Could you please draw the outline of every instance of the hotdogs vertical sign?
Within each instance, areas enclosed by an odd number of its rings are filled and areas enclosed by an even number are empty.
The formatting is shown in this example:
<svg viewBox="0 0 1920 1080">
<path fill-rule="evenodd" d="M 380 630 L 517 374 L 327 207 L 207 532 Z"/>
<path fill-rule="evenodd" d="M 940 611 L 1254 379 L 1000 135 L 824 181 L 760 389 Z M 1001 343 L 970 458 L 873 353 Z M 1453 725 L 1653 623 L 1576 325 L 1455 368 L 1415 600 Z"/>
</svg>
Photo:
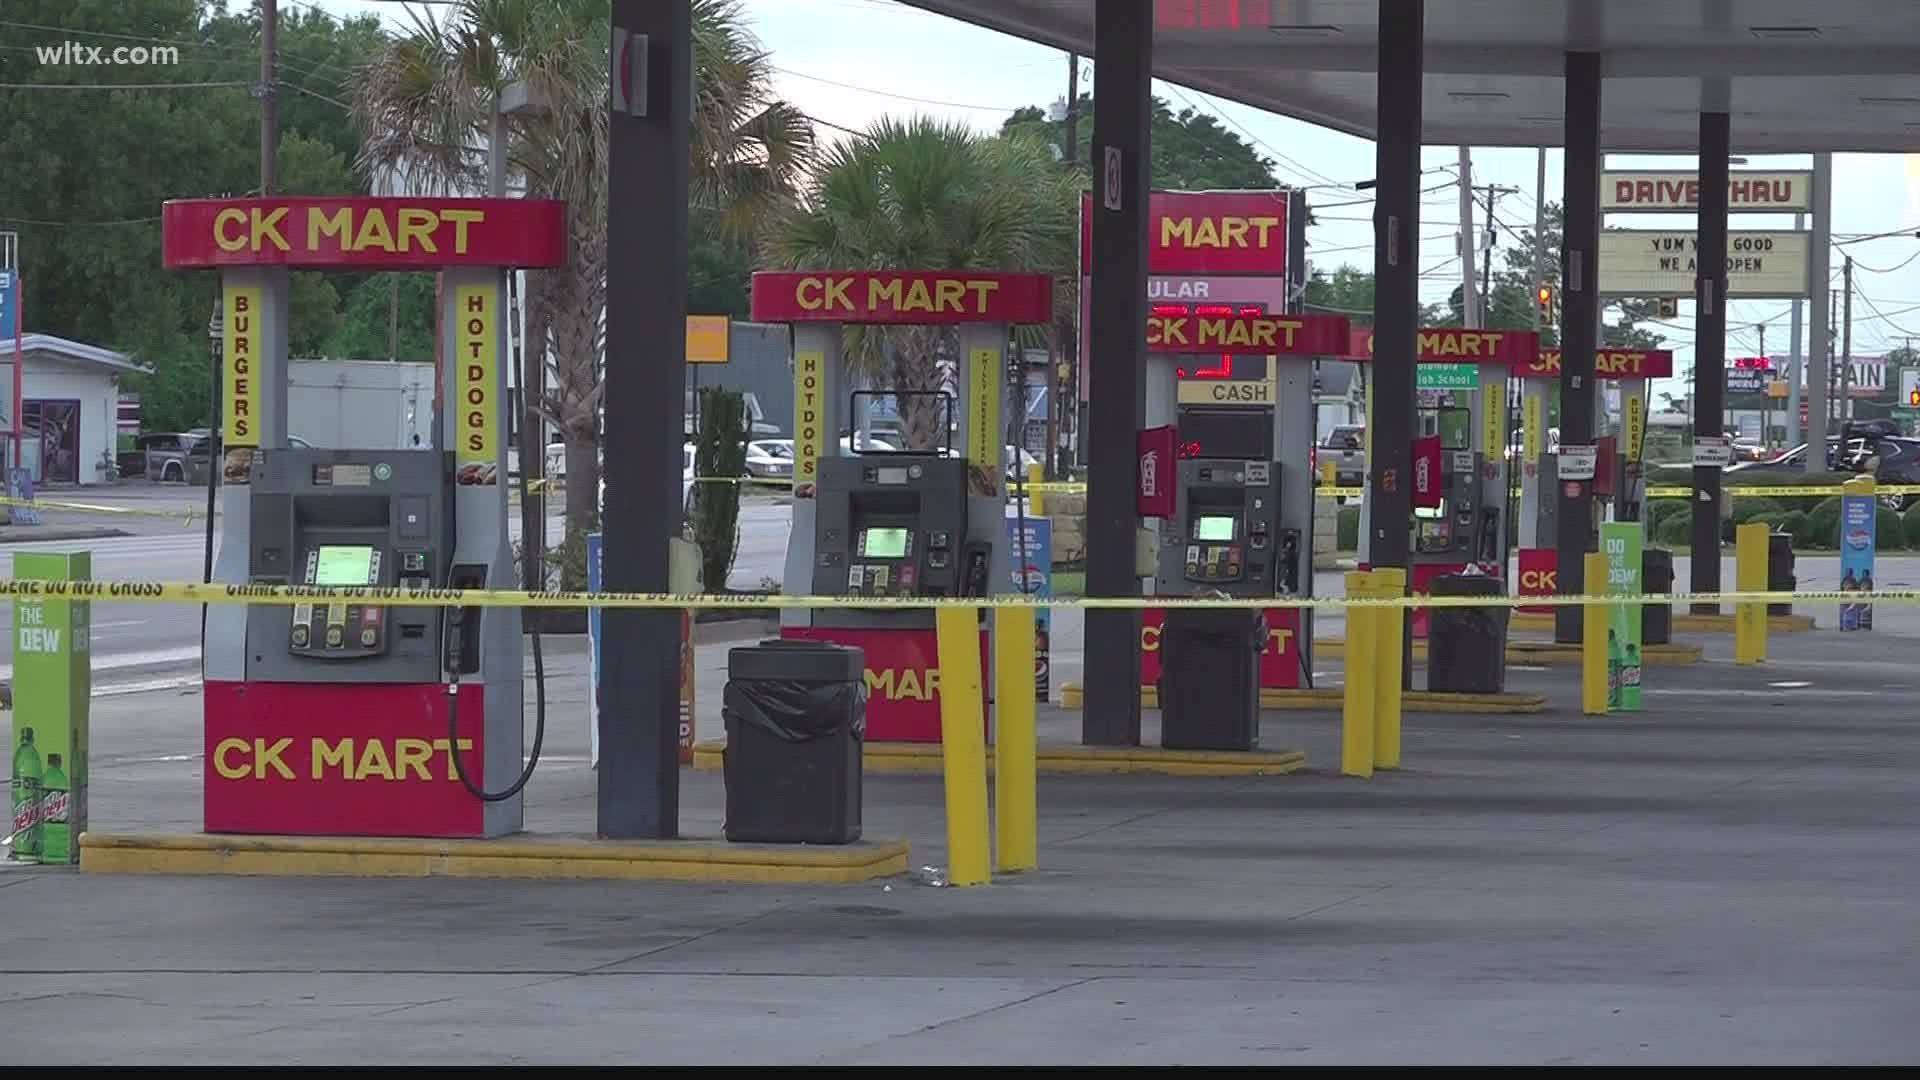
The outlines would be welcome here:
<svg viewBox="0 0 1920 1080">
<path fill-rule="evenodd" d="M 459 285 L 455 291 L 457 356 L 459 365 L 457 414 L 459 419 L 456 454 L 461 482 L 485 484 L 495 483 L 499 408 L 493 397 L 497 388 L 498 334 L 496 303 L 499 293 L 497 285 Z"/>
</svg>

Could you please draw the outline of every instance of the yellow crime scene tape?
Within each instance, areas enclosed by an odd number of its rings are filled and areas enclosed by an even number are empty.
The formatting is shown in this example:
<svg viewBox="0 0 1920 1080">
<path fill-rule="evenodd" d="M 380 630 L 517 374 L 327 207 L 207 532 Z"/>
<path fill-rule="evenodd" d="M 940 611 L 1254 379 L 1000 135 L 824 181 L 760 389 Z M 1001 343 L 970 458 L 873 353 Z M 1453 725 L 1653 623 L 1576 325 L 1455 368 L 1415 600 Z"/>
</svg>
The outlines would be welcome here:
<svg viewBox="0 0 1920 1080">
<path fill-rule="evenodd" d="M 90 503 L 40 499 L 25 500 L 8 497 L 0 497 L 0 505 L 24 507 L 38 511 L 60 511 L 163 518 L 180 520 L 187 524 L 204 521 L 207 516 L 204 508 L 191 507 L 184 512 L 113 506 Z"/>
<path fill-rule="evenodd" d="M 1039 597 L 1013 593 L 979 597 L 897 597 L 770 595 L 739 596 L 619 592 L 532 592 L 521 590 L 373 587 L 359 588 L 145 581 L 64 581 L 14 578 L 0 583 L 0 597 L 58 600 L 270 606 L 301 603 L 336 602 L 419 607 L 587 607 L 611 609 L 839 608 L 847 609 L 1064 608 L 1117 610 L 1183 608 L 1334 610 L 1353 607 L 1420 608 L 1460 607 L 1613 606 L 1637 604 L 1846 603 L 1920 603 L 1920 590 L 1776 592 L 1768 591 L 1640 594 L 1436 597 L 1421 595 L 1376 598 L 1148 596 L 1128 597 Z"/>
</svg>

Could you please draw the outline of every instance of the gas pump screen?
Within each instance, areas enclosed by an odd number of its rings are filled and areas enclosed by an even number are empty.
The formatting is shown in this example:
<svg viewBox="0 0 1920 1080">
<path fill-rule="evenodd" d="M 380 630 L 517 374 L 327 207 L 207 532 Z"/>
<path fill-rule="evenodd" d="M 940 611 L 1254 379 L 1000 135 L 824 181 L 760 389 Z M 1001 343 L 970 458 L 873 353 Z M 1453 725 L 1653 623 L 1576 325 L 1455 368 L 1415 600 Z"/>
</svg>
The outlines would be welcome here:
<svg viewBox="0 0 1920 1080">
<path fill-rule="evenodd" d="M 905 557 L 908 539 L 908 530 L 904 528 L 869 528 L 864 530 L 863 543 L 864 555 L 869 558 L 880 558 L 885 559 Z"/>
<path fill-rule="evenodd" d="M 372 584 L 373 548 L 369 546 L 322 545 L 318 547 L 313 584 L 317 586 L 366 586 Z"/>
<path fill-rule="evenodd" d="M 1236 518 L 1229 516 L 1218 516 L 1211 515 L 1199 517 L 1196 522 L 1194 539 L 1199 541 L 1218 542 L 1232 541 L 1235 537 Z"/>
</svg>

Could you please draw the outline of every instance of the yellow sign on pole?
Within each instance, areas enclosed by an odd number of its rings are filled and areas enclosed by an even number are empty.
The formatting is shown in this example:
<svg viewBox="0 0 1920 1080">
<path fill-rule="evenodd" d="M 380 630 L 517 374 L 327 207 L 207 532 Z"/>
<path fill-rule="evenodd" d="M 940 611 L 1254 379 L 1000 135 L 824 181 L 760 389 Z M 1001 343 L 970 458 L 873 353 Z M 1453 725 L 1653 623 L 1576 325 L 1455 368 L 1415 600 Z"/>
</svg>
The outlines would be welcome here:
<svg viewBox="0 0 1920 1080">
<path fill-rule="evenodd" d="M 1523 397 L 1523 463 L 1528 464 L 1538 464 L 1542 450 L 1542 437 L 1544 433 L 1542 400 L 1538 395 L 1528 394 Z"/>
<path fill-rule="evenodd" d="M 688 315 L 686 319 L 686 362 L 692 364 L 723 364 L 729 362 L 730 318 L 725 315 Z"/>
<path fill-rule="evenodd" d="M 1503 461 L 1507 446 L 1507 414 L 1504 382 L 1491 382 L 1482 387 L 1483 439 L 1483 453 L 1489 463 Z"/>
<path fill-rule="evenodd" d="M 1645 401 L 1640 395 L 1629 395 L 1624 403 L 1624 417 L 1626 440 L 1624 451 L 1630 461 L 1638 461 L 1642 459 L 1642 450 L 1644 441 L 1646 412 Z"/>
</svg>

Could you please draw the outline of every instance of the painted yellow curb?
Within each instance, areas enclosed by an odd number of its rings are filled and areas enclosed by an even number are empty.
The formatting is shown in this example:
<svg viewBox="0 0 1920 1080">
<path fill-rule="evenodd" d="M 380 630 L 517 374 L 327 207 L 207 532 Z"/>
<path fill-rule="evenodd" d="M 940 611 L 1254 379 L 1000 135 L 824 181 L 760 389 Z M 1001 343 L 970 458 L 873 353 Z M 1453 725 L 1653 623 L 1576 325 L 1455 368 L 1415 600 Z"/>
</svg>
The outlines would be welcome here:
<svg viewBox="0 0 1920 1080">
<path fill-rule="evenodd" d="M 1734 617 L 1730 614 L 1700 614 L 1676 611 L 1671 616 L 1671 626 L 1674 631 L 1733 633 Z M 1808 615 L 1791 614 L 1768 616 L 1769 632 L 1796 633 L 1815 630 L 1815 618 Z M 1510 629 L 1541 630 L 1553 630 L 1555 623 L 1553 615 L 1546 613 L 1514 611 L 1510 617 Z"/>
<path fill-rule="evenodd" d="M 1306 754 L 1298 750 L 1260 751 L 1187 751 L 1148 747 L 1111 747 L 1068 745 L 1042 746 L 1037 751 L 1036 770 L 1042 774 L 1152 774 L 1182 776 L 1242 776 L 1283 775 L 1305 767 Z M 863 751 L 863 770 L 881 773 L 940 773 L 943 767 L 942 749 L 938 743 L 867 743 Z M 695 743 L 693 767 L 697 770 L 712 771 L 724 768 L 724 742 Z M 993 772 L 994 762 L 989 756 L 988 771 Z"/>
<path fill-rule="evenodd" d="M 1534 713 L 1542 711 L 1547 703 L 1544 695 L 1512 693 L 1487 694 L 1445 693 L 1412 690 L 1402 693 L 1402 711 L 1422 713 Z M 1345 700 L 1342 689 L 1335 687 L 1308 689 L 1262 688 L 1259 700 L 1263 709 L 1288 710 L 1338 710 Z M 1061 687 L 1062 707 L 1077 710 L 1085 705 L 1082 684 L 1068 681 Z M 1144 685 L 1141 689 L 1142 708 L 1158 708 L 1157 690 Z"/>
<path fill-rule="evenodd" d="M 862 841 L 843 846 L 730 844 L 722 841 L 693 840 L 640 843 L 562 839 L 436 840 L 432 839 L 181 834 L 116 834 L 89 832 L 82 835 L 80 867 L 83 872 L 137 874 L 666 880 L 738 883 L 851 883 L 900 874 L 908 868 L 909 844 L 904 841 Z"/>
<path fill-rule="evenodd" d="M 1565 643 L 1542 641 L 1509 642 L 1506 659 L 1511 663 L 1580 664 L 1582 660 L 1581 645 L 1577 643 Z M 1700 661 L 1702 654 L 1701 646 L 1668 643 L 1642 646 L 1642 663 L 1647 666 L 1672 666 L 1693 664 Z"/>
<path fill-rule="evenodd" d="M 1510 640 L 1505 651 L 1505 661 L 1510 664 L 1545 663 L 1579 663 L 1579 645 L 1536 641 Z M 1699 646 L 1666 644 L 1643 646 L 1643 662 L 1650 666 L 1666 666 L 1697 663 L 1703 653 Z M 1346 650 L 1346 640 L 1339 638 L 1315 639 L 1313 647 L 1315 657 L 1330 660 L 1344 658 Z M 1426 641 L 1413 642 L 1414 659 L 1429 659 Z"/>
</svg>

